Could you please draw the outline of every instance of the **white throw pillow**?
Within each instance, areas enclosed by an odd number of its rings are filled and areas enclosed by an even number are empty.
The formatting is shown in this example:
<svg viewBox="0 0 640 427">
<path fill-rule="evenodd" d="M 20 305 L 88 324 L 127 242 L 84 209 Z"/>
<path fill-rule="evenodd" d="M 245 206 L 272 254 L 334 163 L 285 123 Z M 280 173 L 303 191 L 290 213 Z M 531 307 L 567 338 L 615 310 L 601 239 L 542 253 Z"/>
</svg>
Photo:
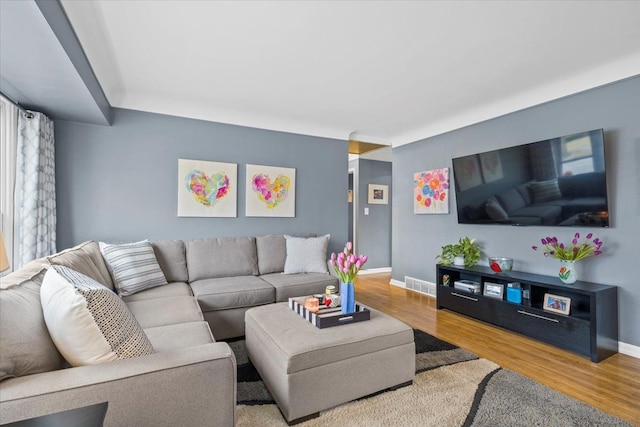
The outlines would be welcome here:
<svg viewBox="0 0 640 427">
<path fill-rule="evenodd" d="M 328 274 L 327 263 L 327 249 L 330 235 L 328 234 L 323 236 L 306 238 L 285 235 L 287 252 L 284 270 L 284 274 L 311 273 L 324 273 Z"/>
<path fill-rule="evenodd" d="M 41 302 L 45 321 L 50 335 L 59 351 L 72 366 L 96 364 L 114 360 L 136 357 L 153 353 L 152 344 L 131 312 L 122 300 L 112 291 L 89 277 L 63 266 L 51 266 L 46 273 L 40 290 Z"/>
<path fill-rule="evenodd" d="M 138 242 L 125 244 L 108 244 L 103 242 L 99 242 L 99 247 L 114 282 L 114 284 L 120 296 L 126 296 L 151 288 L 167 284 L 166 279 L 157 261 L 152 245 L 148 240 Z"/>
</svg>

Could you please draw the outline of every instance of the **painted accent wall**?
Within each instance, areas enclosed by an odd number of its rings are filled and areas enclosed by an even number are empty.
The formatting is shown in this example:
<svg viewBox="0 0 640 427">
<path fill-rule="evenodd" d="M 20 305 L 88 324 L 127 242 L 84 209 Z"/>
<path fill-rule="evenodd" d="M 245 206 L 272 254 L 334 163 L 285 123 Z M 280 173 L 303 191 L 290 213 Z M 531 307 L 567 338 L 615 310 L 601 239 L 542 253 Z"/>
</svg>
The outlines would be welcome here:
<svg viewBox="0 0 640 427">
<path fill-rule="evenodd" d="M 113 109 L 113 125 L 108 127 L 67 121 L 55 121 L 58 226 L 57 230 L 58 248 L 63 249 L 87 240 L 98 240 L 110 242 L 126 242 L 144 239 L 175 239 L 188 240 L 196 238 L 293 233 L 331 234 L 329 252 L 342 250 L 347 239 L 347 141 L 285 133 L 122 109 Z M 238 218 L 190 218 L 177 216 L 178 158 L 238 163 Z M 245 164 L 289 167 L 296 169 L 296 218 L 273 218 L 245 217 Z"/>
<path fill-rule="evenodd" d="M 356 195 L 357 199 L 355 228 L 356 238 L 356 250 L 358 254 L 366 254 L 369 258 L 364 268 L 367 269 L 391 267 L 391 234 L 392 200 L 393 196 L 392 185 L 392 163 L 388 162 L 363 159 L 357 159 L 349 162 L 349 167 L 355 169 L 354 184 L 357 188 Z M 368 184 L 388 185 L 389 190 L 388 205 L 368 203 Z M 369 215 L 364 214 L 364 208 L 369 208 Z"/>
<path fill-rule="evenodd" d="M 619 340 L 640 347 L 640 282 L 635 274 L 640 240 L 640 75 L 629 79 L 550 102 L 393 149 L 393 235 L 392 239 L 393 279 L 403 282 L 405 275 L 432 282 L 436 281 L 435 258 L 443 245 L 455 242 L 461 235 L 476 238 L 482 246 L 482 264 L 487 265 L 488 256 L 507 256 L 515 259 L 515 270 L 556 276 L 558 262 L 532 250 L 530 246 L 539 244 L 542 237 L 555 236 L 562 241 L 569 241 L 575 232 L 585 233 L 592 232 L 605 242 L 602 255 L 581 261 L 579 279 L 619 286 Z M 523 144 L 598 128 L 604 128 L 606 166 L 611 228 L 516 227 L 495 225 L 458 225 L 454 195 L 450 203 L 450 215 L 413 215 L 412 173 L 442 167 L 452 167 L 452 158 Z"/>
</svg>

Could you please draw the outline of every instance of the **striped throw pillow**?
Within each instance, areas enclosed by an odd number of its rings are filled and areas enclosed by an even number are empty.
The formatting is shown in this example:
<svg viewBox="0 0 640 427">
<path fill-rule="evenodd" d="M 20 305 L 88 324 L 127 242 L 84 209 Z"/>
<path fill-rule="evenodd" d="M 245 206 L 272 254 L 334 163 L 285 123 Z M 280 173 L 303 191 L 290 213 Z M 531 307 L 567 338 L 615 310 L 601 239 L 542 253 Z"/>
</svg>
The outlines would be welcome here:
<svg viewBox="0 0 640 427">
<path fill-rule="evenodd" d="M 530 185 L 533 195 L 534 203 L 542 203 L 555 200 L 562 198 L 562 195 L 559 189 L 557 179 L 553 179 L 548 181 L 532 182 Z"/>
<path fill-rule="evenodd" d="M 116 288 L 120 296 L 126 296 L 151 288 L 167 284 L 166 279 L 157 261 L 153 248 L 148 240 L 138 242 L 125 244 L 108 244 L 103 242 L 99 242 L 100 250 L 106 263 L 114 282 Z"/>
<path fill-rule="evenodd" d="M 153 347 L 145 333 L 125 303 L 112 291 L 89 277 L 63 266 L 52 265 L 45 275 L 40 291 L 40 298 L 45 322 L 50 335 L 59 351 L 72 366 L 92 365 L 115 360 L 137 357 L 153 353 Z"/>
</svg>

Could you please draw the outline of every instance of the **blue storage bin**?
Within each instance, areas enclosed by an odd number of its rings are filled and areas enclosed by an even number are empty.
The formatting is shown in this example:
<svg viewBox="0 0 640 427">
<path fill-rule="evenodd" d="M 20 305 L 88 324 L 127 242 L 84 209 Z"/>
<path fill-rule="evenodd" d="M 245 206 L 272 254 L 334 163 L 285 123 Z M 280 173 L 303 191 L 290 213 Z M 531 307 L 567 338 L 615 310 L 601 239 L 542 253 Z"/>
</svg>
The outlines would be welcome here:
<svg viewBox="0 0 640 427">
<path fill-rule="evenodd" d="M 518 304 L 522 303 L 522 292 L 521 288 L 511 287 L 507 287 L 507 301 L 514 303 L 518 303 Z"/>
</svg>

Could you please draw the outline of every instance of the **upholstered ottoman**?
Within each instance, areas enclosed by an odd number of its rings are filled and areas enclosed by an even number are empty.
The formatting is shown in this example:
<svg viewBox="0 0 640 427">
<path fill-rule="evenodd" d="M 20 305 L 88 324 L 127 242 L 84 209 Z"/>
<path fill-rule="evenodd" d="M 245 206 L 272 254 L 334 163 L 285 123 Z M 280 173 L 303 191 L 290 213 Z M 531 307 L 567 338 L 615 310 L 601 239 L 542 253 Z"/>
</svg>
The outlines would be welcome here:
<svg viewBox="0 0 640 427">
<path fill-rule="evenodd" d="M 371 319 L 367 321 L 323 329 L 319 329 L 292 311 L 286 303 L 277 303 L 249 309 L 245 315 L 245 331 L 248 356 L 259 372 L 285 418 L 290 425 L 318 416 L 321 411 L 382 390 L 410 384 L 415 376 L 415 348 L 412 328 L 400 321 L 375 310 L 371 310 Z"/>
</svg>

